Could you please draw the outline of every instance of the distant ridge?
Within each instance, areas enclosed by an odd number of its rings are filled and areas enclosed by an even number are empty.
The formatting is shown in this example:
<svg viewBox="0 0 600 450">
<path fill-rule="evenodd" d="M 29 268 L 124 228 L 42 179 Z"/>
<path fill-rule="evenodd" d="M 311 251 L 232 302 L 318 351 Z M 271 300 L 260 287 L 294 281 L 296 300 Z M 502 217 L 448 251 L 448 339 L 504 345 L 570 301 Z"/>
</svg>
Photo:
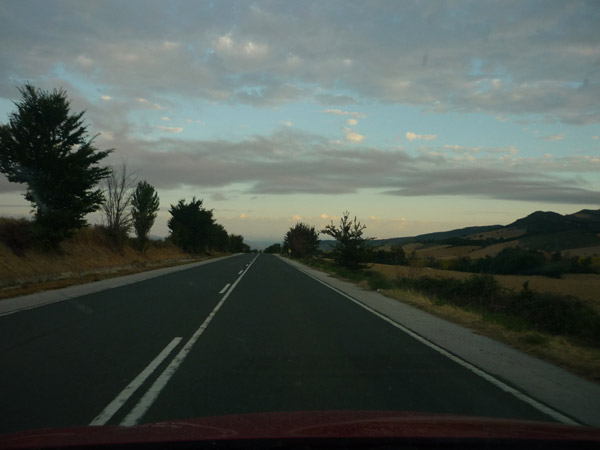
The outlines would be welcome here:
<svg viewBox="0 0 600 450">
<path fill-rule="evenodd" d="M 600 210 L 593 210 L 585 209 L 575 213 L 564 215 L 549 211 L 537 211 L 508 225 L 473 226 L 442 232 L 429 233 L 410 237 L 403 237 L 371 240 L 372 245 L 377 246 L 405 245 L 412 243 L 419 243 L 457 239 L 472 239 L 475 245 L 482 233 L 500 230 L 522 230 L 522 234 L 518 237 L 519 245 L 537 250 L 554 251 L 582 247 L 600 246 Z M 330 240 L 325 240 L 320 243 L 321 250 L 328 251 L 336 241 Z"/>
</svg>

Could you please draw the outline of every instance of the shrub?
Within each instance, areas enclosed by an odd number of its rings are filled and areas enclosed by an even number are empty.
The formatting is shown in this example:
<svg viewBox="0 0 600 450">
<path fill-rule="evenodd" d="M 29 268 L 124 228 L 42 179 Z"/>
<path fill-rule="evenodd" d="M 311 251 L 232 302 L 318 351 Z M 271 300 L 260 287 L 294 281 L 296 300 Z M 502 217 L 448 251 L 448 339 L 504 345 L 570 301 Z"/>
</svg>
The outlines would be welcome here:
<svg viewBox="0 0 600 450">
<path fill-rule="evenodd" d="M 0 241 L 4 243 L 16 256 L 24 256 L 26 250 L 31 247 L 33 240 L 32 224 L 29 220 L 23 219 L 2 218 L 0 221 Z"/>
</svg>

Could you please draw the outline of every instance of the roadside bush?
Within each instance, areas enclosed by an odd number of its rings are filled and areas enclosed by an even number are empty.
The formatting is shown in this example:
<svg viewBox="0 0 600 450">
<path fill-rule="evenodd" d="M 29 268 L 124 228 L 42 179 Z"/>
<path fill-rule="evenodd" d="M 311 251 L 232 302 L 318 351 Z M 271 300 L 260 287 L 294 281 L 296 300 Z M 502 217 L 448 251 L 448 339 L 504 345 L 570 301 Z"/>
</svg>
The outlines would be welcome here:
<svg viewBox="0 0 600 450">
<path fill-rule="evenodd" d="M 28 220 L 24 219 L 2 218 L 0 221 L 0 241 L 4 243 L 14 254 L 21 257 L 24 256 L 26 250 L 32 246 L 33 236 L 32 223 Z"/>
<path fill-rule="evenodd" d="M 570 336 L 588 344 L 600 347 L 600 315 L 575 297 L 534 291 L 529 289 L 527 282 L 521 291 L 516 293 L 501 287 L 492 275 L 475 275 L 466 280 L 451 279 L 440 279 L 427 277 L 413 278 L 397 278 L 396 285 L 401 288 L 416 290 L 431 297 L 436 304 L 449 304 L 468 309 L 484 314 L 489 313 L 515 318 L 533 330 L 556 335 Z"/>
</svg>

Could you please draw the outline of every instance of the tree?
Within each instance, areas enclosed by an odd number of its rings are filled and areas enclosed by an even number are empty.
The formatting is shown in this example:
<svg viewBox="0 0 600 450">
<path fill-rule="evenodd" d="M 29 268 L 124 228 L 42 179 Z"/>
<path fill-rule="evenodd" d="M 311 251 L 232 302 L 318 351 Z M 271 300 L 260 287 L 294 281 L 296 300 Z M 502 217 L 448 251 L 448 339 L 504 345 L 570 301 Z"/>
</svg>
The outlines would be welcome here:
<svg viewBox="0 0 600 450">
<path fill-rule="evenodd" d="M 168 227 L 171 232 L 171 238 L 173 242 L 184 250 L 193 253 L 200 253 L 205 251 L 210 239 L 214 222 L 212 210 L 207 210 L 202 207 L 203 200 L 198 200 L 194 197 L 190 203 L 186 204 L 184 199 L 180 200 L 177 205 L 171 205 L 169 212 L 172 216 L 168 221 Z"/>
<path fill-rule="evenodd" d="M 133 222 L 133 226 L 137 235 L 139 249 L 143 252 L 147 250 L 149 242 L 148 235 L 155 221 L 159 207 L 159 197 L 153 186 L 144 181 L 139 181 L 132 198 L 132 207 L 131 211 Z"/>
<path fill-rule="evenodd" d="M 211 245 L 212 248 L 218 251 L 225 252 L 229 249 L 229 236 L 226 230 L 222 224 L 215 223 L 212 230 Z"/>
<path fill-rule="evenodd" d="M 345 211 L 338 227 L 334 225 L 333 221 L 322 230 L 321 233 L 331 236 L 337 241 L 332 247 L 332 255 L 335 262 L 339 265 L 354 270 L 364 269 L 369 261 L 372 249 L 368 242 L 374 238 L 363 238 L 363 232 L 367 227 L 358 222 L 356 216 L 352 222 L 349 217 L 350 213 Z"/>
<path fill-rule="evenodd" d="M 102 191 L 93 188 L 109 174 L 109 169 L 97 166 L 112 150 L 99 151 L 93 144 L 93 137 L 89 138 L 82 118 L 84 113 L 72 114 L 66 92 L 61 89 L 50 92 L 37 89 L 26 83 L 19 91 L 23 97 L 16 105 L 18 111 L 10 113 L 8 124 L 0 124 L 0 171 L 6 175 L 11 182 L 27 184 L 25 198 L 31 202 L 35 212 L 34 233 L 47 247 L 56 248 L 61 240 L 71 235 L 73 231 L 85 225 L 84 216 L 99 209 L 103 199 Z"/>
<path fill-rule="evenodd" d="M 136 180 L 134 176 L 128 172 L 126 164 L 124 163 L 118 168 L 111 168 L 109 176 L 103 180 L 103 184 L 105 191 L 105 198 L 102 206 L 102 210 L 104 214 L 104 226 L 113 242 L 119 246 L 123 244 L 132 226 L 133 222 L 131 207 Z"/>
<path fill-rule="evenodd" d="M 291 249 L 291 256 L 302 258 L 315 253 L 319 246 L 318 233 L 315 228 L 306 224 L 299 222 L 287 232 L 284 238 L 284 247 L 290 249 Z"/>
<path fill-rule="evenodd" d="M 392 261 L 394 265 L 403 265 L 407 264 L 407 258 L 404 250 L 402 246 L 398 244 L 399 245 L 392 245 L 390 250 L 392 257 Z"/>
<path fill-rule="evenodd" d="M 264 249 L 264 253 L 272 253 L 277 254 L 282 252 L 282 247 L 280 243 L 276 243 Z"/>
<path fill-rule="evenodd" d="M 244 238 L 240 235 L 231 234 L 229 237 L 229 251 L 235 253 L 246 253 L 250 252 L 250 247 L 244 243 Z"/>
</svg>

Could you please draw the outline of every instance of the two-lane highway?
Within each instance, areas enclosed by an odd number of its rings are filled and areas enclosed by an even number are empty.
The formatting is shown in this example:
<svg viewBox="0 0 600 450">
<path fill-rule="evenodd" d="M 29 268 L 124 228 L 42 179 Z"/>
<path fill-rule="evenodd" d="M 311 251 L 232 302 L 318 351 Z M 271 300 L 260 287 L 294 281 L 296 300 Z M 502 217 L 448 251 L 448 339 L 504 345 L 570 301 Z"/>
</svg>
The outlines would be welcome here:
<svg viewBox="0 0 600 450">
<path fill-rule="evenodd" d="M 212 415 L 273 411 L 365 409 L 431 412 L 541 420 L 554 419 L 412 337 L 273 255 L 239 255 L 213 263 L 53 304 L 0 317 L 0 433 L 32 428 L 95 424 L 133 424 Z"/>
</svg>

